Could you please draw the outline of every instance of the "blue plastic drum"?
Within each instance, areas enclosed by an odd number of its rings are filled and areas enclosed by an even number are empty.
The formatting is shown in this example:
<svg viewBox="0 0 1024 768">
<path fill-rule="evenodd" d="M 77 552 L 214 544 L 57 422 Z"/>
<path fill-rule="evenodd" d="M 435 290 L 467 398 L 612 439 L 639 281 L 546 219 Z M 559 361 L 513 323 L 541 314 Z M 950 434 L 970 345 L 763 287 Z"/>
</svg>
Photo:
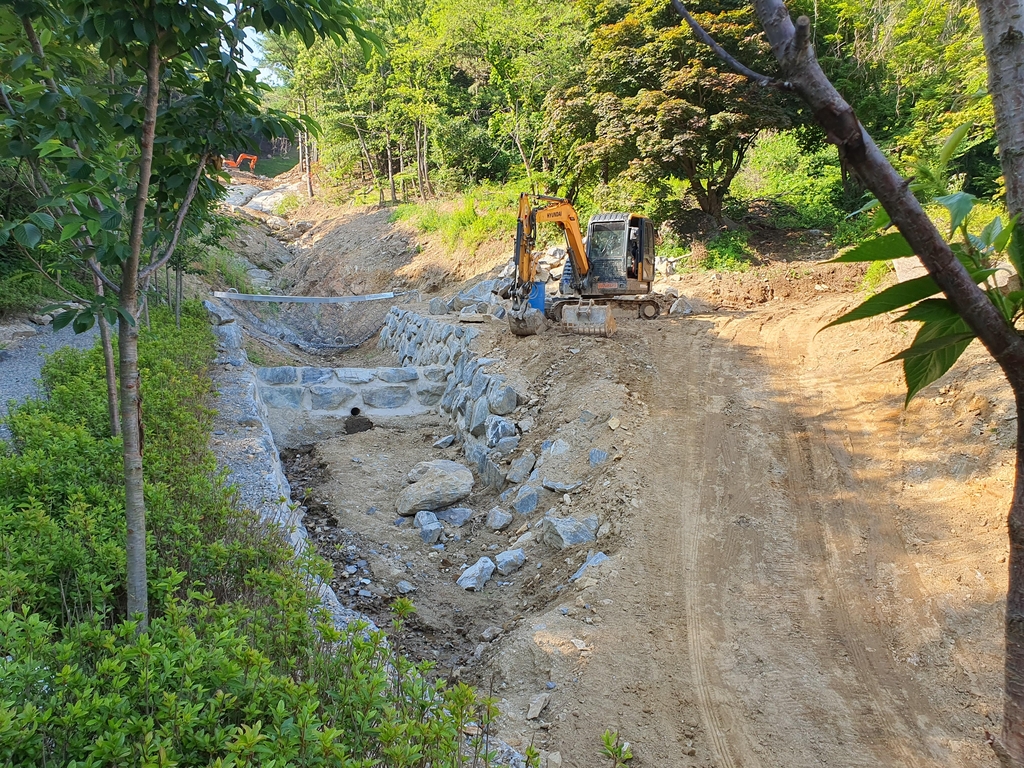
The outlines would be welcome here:
<svg viewBox="0 0 1024 768">
<path fill-rule="evenodd" d="M 546 308 L 546 291 L 544 282 L 533 282 L 527 305 L 544 313 Z"/>
</svg>

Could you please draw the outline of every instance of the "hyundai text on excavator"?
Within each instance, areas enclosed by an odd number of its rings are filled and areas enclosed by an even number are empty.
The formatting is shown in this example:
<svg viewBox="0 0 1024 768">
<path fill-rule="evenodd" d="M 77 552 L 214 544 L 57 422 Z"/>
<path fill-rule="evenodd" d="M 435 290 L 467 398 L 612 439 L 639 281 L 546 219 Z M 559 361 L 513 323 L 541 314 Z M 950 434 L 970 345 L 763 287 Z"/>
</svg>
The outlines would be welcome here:
<svg viewBox="0 0 1024 768">
<path fill-rule="evenodd" d="M 612 306 L 627 307 L 635 310 L 641 318 L 654 319 L 660 314 L 660 306 L 654 299 L 645 297 L 650 294 L 655 272 L 654 227 L 648 218 L 626 213 L 599 213 L 591 218 L 584 242 L 577 212 L 566 199 L 525 193 L 520 196 L 514 259 L 516 268 L 515 282 L 512 291 L 512 311 L 509 315 L 512 333 L 522 336 L 537 333 L 537 323 L 530 318 L 530 310 L 542 311 L 550 320 L 583 334 L 609 336 L 616 330 Z M 563 229 L 567 247 L 567 260 L 563 270 L 558 296 L 547 303 L 544 283 L 537 281 L 537 226 L 542 223 L 554 223 Z"/>
</svg>

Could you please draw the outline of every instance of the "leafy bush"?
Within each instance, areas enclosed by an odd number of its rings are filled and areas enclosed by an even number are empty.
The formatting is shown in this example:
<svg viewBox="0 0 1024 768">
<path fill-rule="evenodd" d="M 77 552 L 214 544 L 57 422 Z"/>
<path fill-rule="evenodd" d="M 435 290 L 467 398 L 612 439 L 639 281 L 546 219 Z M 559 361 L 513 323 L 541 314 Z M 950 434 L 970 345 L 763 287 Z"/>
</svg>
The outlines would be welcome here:
<svg viewBox="0 0 1024 768">
<path fill-rule="evenodd" d="M 701 269 L 719 271 L 745 271 L 749 268 L 753 254 L 748 245 L 749 234 L 742 230 L 721 232 L 706 243 L 707 255 L 698 262 L 695 266 Z"/>
<path fill-rule="evenodd" d="M 213 354 L 213 340 L 200 305 L 186 304 L 179 333 L 168 310 L 152 310 L 152 329 L 140 328 L 140 366 L 144 398 L 146 495 L 149 523 L 148 556 L 152 622 L 144 634 L 124 618 L 125 529 L 120 440 L 106 433 L 100 351 L 63 352 L 44 365 L 43 380 L 50 399 L 16 408 L 8 420 L 14 440 L 0 454 L 0 616 L 0 765 L 342 766 L 348 768 L 452 764 L 460 750 L 481 754 L 480 739 L 467 745 L 461 735 L 471 721 L 484 726 L 494 715 L 494 705 L 465 686 L 430 681 L 431 665 L 410 663 L 385 642 L 383 634 L 358 625 L 339 633 L 321 608 L 315 585 L 330 578 L 330 565 L 310 552 L 298 558 L 277 531 L 264 530 L 253 513 L 237 509 L 208 449 L 211 385 L 205 372 Z M 412 604 L 397 600 L 397 640 Z"/>
<path fill-rule="evenodd" d="M 735 201 L 734 208 L 742 208 L 754 201 L 764 199 L 779 202 L 784 205 L 771 208 L 768 224 L 780 228 L 831 228 L 842 222 L 847 213 L 843 208 L 843 189 L 839 163 L 835 148 L 830 146 L 811 152 L 803 150 L 794 132 L 765 133 L 757 142 L 743 168 L 733 181 L 731 193 Z M 743 211 L 732 210 L 734 215 Z"/>
</svg>

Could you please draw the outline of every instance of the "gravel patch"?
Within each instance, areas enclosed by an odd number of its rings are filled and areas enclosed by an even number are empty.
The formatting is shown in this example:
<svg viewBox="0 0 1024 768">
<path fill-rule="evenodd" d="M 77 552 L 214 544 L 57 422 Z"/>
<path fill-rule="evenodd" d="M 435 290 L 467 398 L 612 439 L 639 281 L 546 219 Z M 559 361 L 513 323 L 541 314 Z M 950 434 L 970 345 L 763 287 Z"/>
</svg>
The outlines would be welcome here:
<svg viewBox="0 0 1024 768">
<path fill-rule="evenodd" d="M 39 386 L 40 373 L 47 356 L 58 349 L 68 346 L 83 349 L 91 348 L 98 337 L 98 330 L 95 326 L 85 333 L 76 335 L 69 326 L 55 333 L 48 329 L 36 336 L 19 341 L 16 345 L 0 351 L 0 420 L 5 419 L 8 412 L 9 401 L 20 403 L 30 398 L 38 398 L 43 394 Z M 5 422 L 0 424 L 0 439 L 6 440 L 11 437 Z"/>
</svg>

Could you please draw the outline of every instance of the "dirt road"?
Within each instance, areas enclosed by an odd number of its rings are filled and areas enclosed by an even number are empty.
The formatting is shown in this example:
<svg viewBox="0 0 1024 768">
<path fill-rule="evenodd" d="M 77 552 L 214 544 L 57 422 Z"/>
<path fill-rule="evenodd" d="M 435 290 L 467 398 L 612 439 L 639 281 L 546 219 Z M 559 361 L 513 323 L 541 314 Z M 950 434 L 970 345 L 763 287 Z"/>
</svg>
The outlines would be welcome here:
<svg viewBox="0 0 1024 768">
<path fill-rule="evenodd" d="M 995 766 L 983 736 L 999 706 L 1000 625 L 1005 547 L 999 523 L 1009 490 L 993 493 L 990 520 L 979 530 L 978 491 L 1010 479 L 998 453 L 975 457 L 968 474 L 958 477 L 956 455 L 940 437 L 949 415 L 922 407 L 903 413 L 897 370 L 871 369 L 899 339 L 887 328 L 814 333 L 844 305 L 836 299 L 785 308 L 687 320 L 652 341 L 658 373 L 648 394 L 652 439 L 643 503 L 634 521 L 630 577 L 609 581 L 604 592 L 617 610 L 591 634 L 594 654 L 569 693 L 587 715 L 553 724 L 550 739 L 574 767 L 592 764 L 596 732 L 611 726 L 633 741 L 638 763 L 647 766 Z M 969 541 L 949 542 L 961 527 L 979 533 Z M 932 443 L 919 459 L 913 453 L 925 431 Z M 936 479 L 946 493 L 927 492 Z M 874 334 L 870 351 L 857 346 Z"/>
</svg>

